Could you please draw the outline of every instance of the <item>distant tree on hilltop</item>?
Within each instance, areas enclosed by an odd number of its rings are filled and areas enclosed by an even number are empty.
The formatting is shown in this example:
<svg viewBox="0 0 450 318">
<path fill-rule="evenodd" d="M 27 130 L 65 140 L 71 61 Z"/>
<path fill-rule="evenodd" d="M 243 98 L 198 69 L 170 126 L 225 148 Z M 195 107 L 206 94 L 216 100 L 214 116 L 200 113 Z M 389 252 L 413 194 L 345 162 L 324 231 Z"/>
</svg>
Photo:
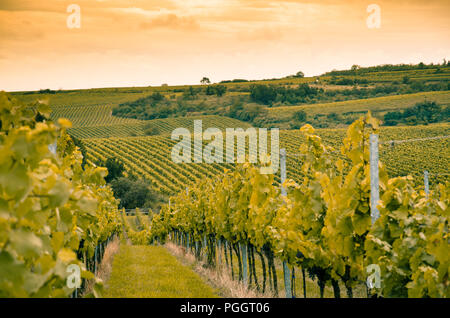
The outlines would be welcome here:
<svg viewBox="0 0 450 318">
<path fill-rule="evenodd" d="M 209 84 L 211 83 L 209 78 L 205 77 L 204 76 L 200 82 L 202 82 L 200 83 L 204 85 Z"/>
</svg>

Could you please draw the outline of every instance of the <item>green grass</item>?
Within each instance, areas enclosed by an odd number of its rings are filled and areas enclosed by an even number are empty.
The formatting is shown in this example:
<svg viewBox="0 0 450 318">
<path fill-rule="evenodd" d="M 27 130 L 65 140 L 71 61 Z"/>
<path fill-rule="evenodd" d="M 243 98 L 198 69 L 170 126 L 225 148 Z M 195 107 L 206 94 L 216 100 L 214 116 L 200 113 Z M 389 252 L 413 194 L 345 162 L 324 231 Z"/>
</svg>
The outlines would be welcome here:
<svg viewBox="0 0 450 318">
<path fill-rule="evenodd" d="M 200 277 L 189 268 L 183 265 L 163 247 L 159 246 L 135 246 L 121 245 L 119 253 L 114 258 L 111 277 L 107 282 L 103 297 L 112 298 L 214 298 L 218 297 L 216 292 L 208 285 L 202 281 Z"/>
</svg>

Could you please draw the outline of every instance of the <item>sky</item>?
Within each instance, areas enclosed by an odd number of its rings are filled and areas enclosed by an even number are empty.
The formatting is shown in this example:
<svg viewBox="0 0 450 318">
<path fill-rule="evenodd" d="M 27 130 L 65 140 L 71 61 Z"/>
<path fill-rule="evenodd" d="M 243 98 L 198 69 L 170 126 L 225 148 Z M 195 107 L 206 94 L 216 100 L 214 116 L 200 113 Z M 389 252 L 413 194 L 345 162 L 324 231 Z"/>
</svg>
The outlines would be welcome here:
<svg viewBox="0 0 450 318">
<path fill-rule="evenodd" d="M 238 78 L 251 79 L 279 78 L 302 71 L 308 76 L 315 76 L 334 69 L 347 69 L 355 64 L 363 66 L 408 63 L 441 63 L 444 58 L 450 59 L 450 0 L 369 0 L 351 0 L 347 1 L 329 0 L 165 0 L 0 0 L 0 90 L 13 91 L 25 90 L 141 86 L 196 84 L 205 76 L 213 82 Z M 78 21 L 68 9 L 73 3 L 80 8 L 80 29 L 72 26 Z M 368 11 L 368 5 L 376 4 L 379 11 Z"/>
</svg>

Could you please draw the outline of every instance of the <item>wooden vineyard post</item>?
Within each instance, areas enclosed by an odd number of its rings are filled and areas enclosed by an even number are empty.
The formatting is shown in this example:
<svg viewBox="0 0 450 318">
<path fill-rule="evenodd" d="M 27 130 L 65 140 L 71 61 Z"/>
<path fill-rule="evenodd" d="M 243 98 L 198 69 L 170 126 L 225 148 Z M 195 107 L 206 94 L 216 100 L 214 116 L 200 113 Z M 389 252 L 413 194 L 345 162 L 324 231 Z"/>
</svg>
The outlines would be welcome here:
<svg viewBox="0 0 450 318">
<path fill-rule="evenodd" d="M 286 179 L 286 149 L 284 148 L 280 150 L 280 163 L 281 185 L 281 192 L 282 196 L 287 196 L 287 192 L 285 187 L 283 185 Z M 291 282 L 290 275 L 290 271 L 286 262 L 287 261 L 283 261 L 283 265 L 284 281 L 286 298 L 292 298 Z"/>
<path fill-rule="evenodd" d="M 378 135 L 372 133 L 370 136 L 370 195 L 370 199 L 371 213 L 372 223 L 373 225 L 380 216 L 379 211 L 377 207 L 379 200 L 379 169 L 378 164 L 379 158 L 378 139 Z"/>
<path fill-rule="evenodd" d="M 57 144 L 55 141 L 55 143 L 48 145 L 48 148 L 51 153 L 55 155 L 57 154 Z"/>
</svg>

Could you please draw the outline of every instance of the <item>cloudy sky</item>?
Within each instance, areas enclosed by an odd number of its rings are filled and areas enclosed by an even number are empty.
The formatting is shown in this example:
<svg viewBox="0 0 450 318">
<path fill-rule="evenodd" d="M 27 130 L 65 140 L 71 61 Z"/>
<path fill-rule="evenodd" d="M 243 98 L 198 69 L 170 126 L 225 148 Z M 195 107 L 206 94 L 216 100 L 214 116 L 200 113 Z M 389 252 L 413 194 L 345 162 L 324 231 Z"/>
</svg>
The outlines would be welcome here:
<svg viewBox="0 0 450 318">
<path fill-rule="evenodd" d="M 450 59 L 450 0 L 369 0 L 351 0 L 347 1 L 327 0 L 106 0 L 0 0 L 0 90 L 26 90 L 158 85 L 165 84 L 196 84 L 205 75 L 214 82 L 235 78 L 258 79 L 280 77 L 302 71 L 308 76 L 317 75 L 333 69 L 345 69 L 354 64 L 365 66 L 392 63 L 440 62 L 445 58 Z M 381 28 L 374 29 L 367 26 L 367 6 L 377 4 L 381 10 Z M 69 29 L 66 24 L 70 14 L 66 11 L 70 4 L 77 4 L 81 10 L 81 28 Z"/>
</svg>

